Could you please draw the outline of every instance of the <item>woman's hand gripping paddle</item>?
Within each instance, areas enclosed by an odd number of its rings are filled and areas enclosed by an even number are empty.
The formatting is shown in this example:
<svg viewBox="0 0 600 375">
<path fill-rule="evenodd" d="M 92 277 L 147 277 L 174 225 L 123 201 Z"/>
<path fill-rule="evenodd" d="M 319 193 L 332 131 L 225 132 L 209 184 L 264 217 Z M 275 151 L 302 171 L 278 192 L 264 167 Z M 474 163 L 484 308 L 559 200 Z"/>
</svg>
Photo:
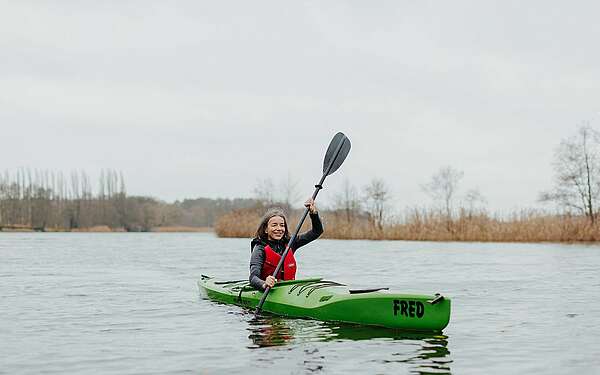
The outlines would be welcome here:
<svg viewBox="0 0 600 375">
<path fill-rule="evenodd" d="M 339 168 L 346 158 L 350 150 L 351 146 L 350 140 L 342 133 L 338 132 L 331 141 L 325 155 L 323 165 L 323 173 L 321 179 L 315 186 L 315 190 L 311 198 L 315 200 L 319 192 L 323 187 L 322 185 L 326 177 L 332 174 Z M 287 245 L 275 270 L 273 275 L 278 275 L 283 265 L 284 260 L 288 252 L 294 243 L 299 232 L 306 218 L 310 208 L 307 207 L 304 212 L 294 232 Z M 255 311 L 255 315 L 259 314 L 271 288 L 267 286 Z"/>
</svg>

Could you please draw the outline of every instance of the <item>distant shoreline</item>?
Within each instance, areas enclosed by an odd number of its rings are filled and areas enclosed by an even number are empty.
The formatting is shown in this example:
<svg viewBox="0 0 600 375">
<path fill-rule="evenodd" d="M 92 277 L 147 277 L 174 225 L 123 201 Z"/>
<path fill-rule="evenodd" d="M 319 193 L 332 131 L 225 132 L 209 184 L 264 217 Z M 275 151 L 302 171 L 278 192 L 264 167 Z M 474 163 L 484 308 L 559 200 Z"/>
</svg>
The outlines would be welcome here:
<svg viewBox="0 0 600 375">
<path fill-rule="evenodd" d="M 335 220 L 335 216 L 326 222 L 328 230 L 323 234 L 322 239 L 349 240 L 395 241 L 440 242 L 471 242 L 494 243 L 563 243 L 598 244 L 600 240 L 600 226 L 586 224 L 585 220 L 574 218 L 569 219 L 554 217 L 548 218 L 539 222 L 540 218 L 518 222 L 499 222 L 490 230 L 489 225 L 481 225 L 481 229 L 489 229 L 478 233 L 468 230 L 472 225 L 466 225 L 462 223 L 451 223 L 459 229 L 454 233 L 444 233 L 446 226 L 441 223 L 435 223 L 430 230 L 424 233 L 411 226 L 404 225 L 386 226 L 380 230 L 376 230 L 359 222 L 349 226 Z M 221 238 L 249 238 L 253 236 L 253 224 L 260 219 L 236 217 L 234 222 L 238 223 L 235 227 L 218 225 L 214 227 L 168 226 L 151 227 L 150 230 L 127 230 L 123 227 L 111 228 L 105 225 L 82 228 L 35 228 L 25 225 L 8 225 L 0 226 L 0 233 L 32 233 L 36 232 L 53 233 L 212 233 Z M 310 226 L 306 222 L 302 231 L 308 230 Z"/>
<path fill-rule="evenodd" d="M 23 225 L 0 226 L 0 233 L 26 233 L 37 232 L 60 233 L 129 233 L 138 233 L 142 231 L 128 231 L 124 228 L 111 228 L 107 226 L 97 226 L 86 228 L 74 228 L 70 229 L 64 228 L 35 228 Z M 214 232 L 213 227 L 199 227 L 177 226 L 167 226 L 163 227 L 154 227 L 144 233 L 199 233 Z"/>
<path fill-rule="evenodd" d="M 213 227 L 184 227 L 180 226 L 160 227 L 153 228 L 149 231 L 127 231 L 123 228 L 110 228 L 106 226 L 99 226 L 88 228 L 75 228 L 70 230 L 62 228 L 46 228 L 44 229 L 21 226 L 9 227 L 0 227 L 0 237 L 2 233 L 214 233 L 221 238 L 248 238 L 252 236 L 237 235 L 227 236 L 220 235 Z M 466 243 L 470 242 L 493 243 L 519 243 L 542 244 L 546 243 L 579 244 L 599 244 L 597 240 L 574 239 L 568 240 L 546 240 L 542 239 L 536 240 L 514 239 L 510 240 L 488 239 L 464 239 L 416 238 L 380 238 L 338 237 L 325 235 L 321 238 L 326 239 L 352 241 L 356 240 L 379 241 L 400 241 L 423 242 L 462 242 Z"/>
</svg>

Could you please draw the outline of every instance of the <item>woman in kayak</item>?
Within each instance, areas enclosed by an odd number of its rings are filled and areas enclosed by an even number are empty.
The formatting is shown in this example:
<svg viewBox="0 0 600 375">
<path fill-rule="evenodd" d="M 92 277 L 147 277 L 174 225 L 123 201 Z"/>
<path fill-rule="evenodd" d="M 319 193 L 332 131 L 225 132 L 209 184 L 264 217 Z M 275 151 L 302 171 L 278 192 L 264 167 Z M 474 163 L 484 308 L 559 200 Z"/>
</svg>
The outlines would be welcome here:
<svg viewBox="0 0 600 375">
<path fill-rule="evenodd" d="M 312 226 L 311 230 L 298 235 L 291 249 L 285 259 L 279 277 L 272 276 L 290 238 L 287 222 L 282 209 L 269 209 L 263 217 L 254 238 L 251 242 L 250 274 L 249 279 L 251 285 L 256 289 L 263 290 L 267 287 L 273 287 L 277 279 L 284 280 L 291 280 L 295 278 L 296 264 L 294 253 L 299 248 L 318 238 L 323 232 L 323 226 L 313 199 L 308 199 L 304 205 L 308 208 Z"/>
</svg>

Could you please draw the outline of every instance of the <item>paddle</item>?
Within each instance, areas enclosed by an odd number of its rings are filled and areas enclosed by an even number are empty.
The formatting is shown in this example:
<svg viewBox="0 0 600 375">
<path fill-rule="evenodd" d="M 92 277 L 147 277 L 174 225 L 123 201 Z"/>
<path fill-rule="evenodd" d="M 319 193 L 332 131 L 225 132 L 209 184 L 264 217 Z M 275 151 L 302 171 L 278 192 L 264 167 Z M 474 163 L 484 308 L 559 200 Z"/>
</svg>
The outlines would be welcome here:
<svg viewBox="0 0 600 375">
<path fill-rule="evenodd" d="M 319 191 L 323 188 L 322 184 L 327 176 L 332 174 L 339 168 L 346 158 L 350 150 L 351 146 L 350 140 L 342 133 L 338 132 L 331 141 L 325 155 L 323 165 L 323 173 L 319 183 L 315 185 L 315 190 L 312 196 L 313 201 L 317 196 Z M 299 232 L 306 218 L 310 208 L 307 207 L 304 212 L 292 236 L 289 241 L 273 274 L 274 275 L 278 275 L 283 265 L 284 260 L 288 252 L 294 243 Z M 259 314 L 271 288 L 267 286 L 255 311 L 255 315 Z"/>
</svg>

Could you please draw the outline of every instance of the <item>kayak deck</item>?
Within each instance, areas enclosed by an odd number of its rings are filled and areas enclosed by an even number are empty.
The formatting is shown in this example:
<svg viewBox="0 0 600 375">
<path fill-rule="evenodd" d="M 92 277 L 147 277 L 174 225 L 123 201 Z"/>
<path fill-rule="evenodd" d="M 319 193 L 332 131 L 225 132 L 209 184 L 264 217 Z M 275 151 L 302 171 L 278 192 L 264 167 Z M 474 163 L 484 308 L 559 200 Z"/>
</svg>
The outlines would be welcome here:
<svg viewBox="0 0 600 375">
<path fill-rule="evenodd" d="M 450 299 L 438 295 L 430 296 L 389 292 L 386 288 L 353 290 L 342 284 L 320 278 L 304 279 L 278 282 L 271 290 L 264 303 L 262 310 L 278 315 L 327 321 L 334 321 L 419 331 L 440 331 L 447 326 L 450 316 Z M 248 280 L 219 281 L 204 275 L 198 283 L 201 292 L 210 299 L 224 303 L 233 304 L 249 308 L 256 308 L 264 292 L 256 290 L 248 285 Z"/>
</svg>

